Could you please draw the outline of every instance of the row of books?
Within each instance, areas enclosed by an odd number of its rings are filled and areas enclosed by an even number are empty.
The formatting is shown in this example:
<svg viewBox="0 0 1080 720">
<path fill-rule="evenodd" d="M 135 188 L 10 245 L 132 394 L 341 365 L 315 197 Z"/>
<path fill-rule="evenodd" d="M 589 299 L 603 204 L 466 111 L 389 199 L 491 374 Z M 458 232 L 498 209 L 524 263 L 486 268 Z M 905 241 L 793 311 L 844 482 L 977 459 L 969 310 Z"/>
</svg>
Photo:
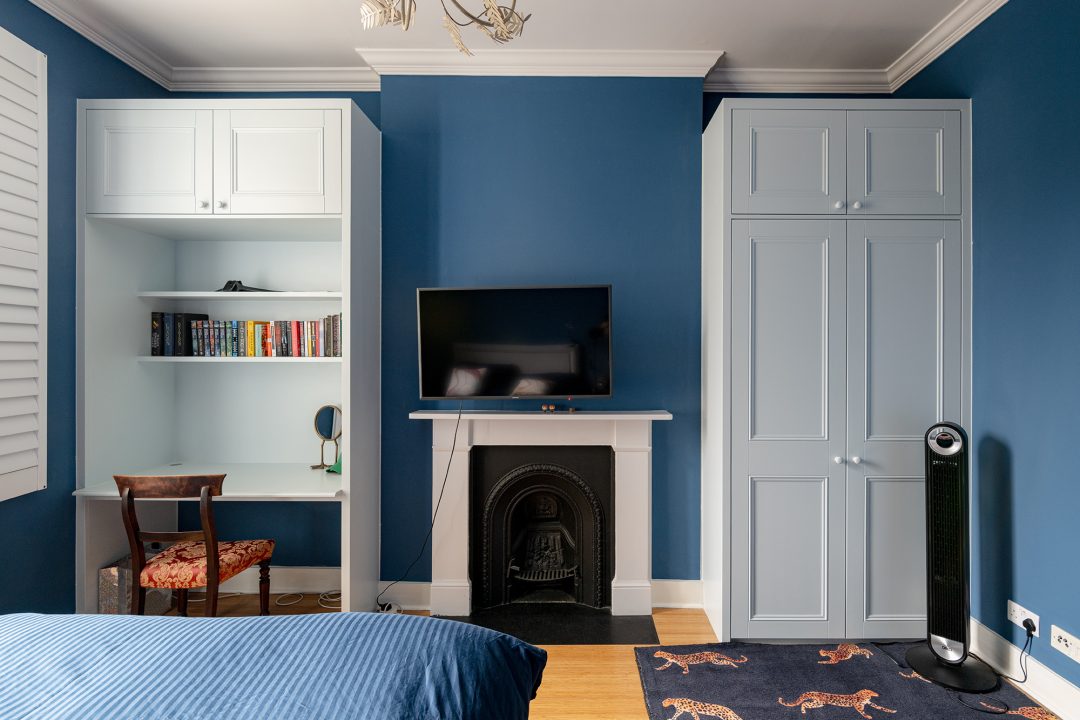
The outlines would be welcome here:
<svg viewBox="0 0 1080 720">
<path fill-rule="evenodd" d="M 318 320 L 292 320 L 272 321 L 250 320 L 212 320 L 205 314 L 152 312 L 151 317 L 151 356 L 242 357 L 341 357 L 341 314 L 330 315 Z"/>
</svg>

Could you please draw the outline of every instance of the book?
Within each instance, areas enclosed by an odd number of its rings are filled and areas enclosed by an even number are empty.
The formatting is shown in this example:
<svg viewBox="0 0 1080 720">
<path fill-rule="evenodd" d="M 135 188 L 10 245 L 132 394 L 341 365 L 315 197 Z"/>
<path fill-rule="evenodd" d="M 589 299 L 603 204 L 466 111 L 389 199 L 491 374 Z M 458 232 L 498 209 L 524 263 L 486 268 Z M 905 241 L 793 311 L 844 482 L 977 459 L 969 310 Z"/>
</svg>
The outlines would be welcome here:
<svg viewBox="0 0 1080 720">
<path fill-rule="evenodd" d="M 172 313 L 164 313 L 162 325 L 162 355 L 172 357 L 175 353 L 175 315 Z"/>
<path fill-rule="evenodd" d="M 197 336 L 193 331 L 192 322 L 209 318 L 206 314 L 188 313 L 176 313 L 175 325 L 176 338 L 173 352 L 177 356 L 196 356 Z"/>
<path fill-rule="evenodd" d="M 246 330 L 245 329 L 246 338 L 246 357 L 255 357 L 255 338 L 254 321 L 249 320 L 245 322 Z"/>
<path fill-rule="evenodd" d="M 164 320 L 162 312 L 151 312 L 151 319 L 150 356 L 161 356 L 163 353 L 163 341 L 162 337 Z"/>
</svg>

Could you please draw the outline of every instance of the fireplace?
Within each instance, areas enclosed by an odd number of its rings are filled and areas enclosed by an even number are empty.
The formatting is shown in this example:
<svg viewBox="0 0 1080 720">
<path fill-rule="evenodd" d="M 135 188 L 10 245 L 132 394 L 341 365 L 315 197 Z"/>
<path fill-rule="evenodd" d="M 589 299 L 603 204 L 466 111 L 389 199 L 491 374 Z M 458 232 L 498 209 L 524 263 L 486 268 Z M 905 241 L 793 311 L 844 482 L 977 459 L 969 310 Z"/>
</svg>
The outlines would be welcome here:
<svg viewBox="0 0 1080 720">
<path fill-rule="evenodd" d="M 614 454 L 611 447 L 490 446 L 473 448 L 470 458 L 470 492 L 469 573 L 472 584 L 472 611 L 512 603 L 571 602 L 599 608 L 611 606 L 611 584 L 614 573 Z"/>
</svg>

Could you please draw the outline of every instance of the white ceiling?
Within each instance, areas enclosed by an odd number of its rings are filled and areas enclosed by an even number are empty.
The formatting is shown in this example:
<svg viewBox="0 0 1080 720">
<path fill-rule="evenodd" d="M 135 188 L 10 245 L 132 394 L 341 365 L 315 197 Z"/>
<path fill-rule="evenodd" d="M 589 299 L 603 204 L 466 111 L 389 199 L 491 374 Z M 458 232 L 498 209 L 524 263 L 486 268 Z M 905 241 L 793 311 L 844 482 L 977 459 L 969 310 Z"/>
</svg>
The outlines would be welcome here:
<svg viewBox="0 0 1080 720">
<path fill-rule="evenodd" d="M 703 75 L 724 55 L 708 82 L 718 89 L 763 89 L 881 91 L 914 67 L 921 68 L 1007 0 L 594 0 L 518 0 L 519 10 L 533 13 L 521 38 L 498 48 L 477 32 L 464 31 L 465 40 L 479 55 L 469 59 L 455 52 L 441 24 L 442 11 L 438 0 L 418 0 L 415 26 L 407 33 L 397 28 L 361 29 L 358 0 L 30 0 L 165 85 L 177 89 L 240 89 L 246 83 L 258 89 L 310 86 L 325 88 L 376 82 L 375 71 L 469 74 Z M 481 0 L 461 0 L 462 4 L 482 6 Z"/>
</svg>

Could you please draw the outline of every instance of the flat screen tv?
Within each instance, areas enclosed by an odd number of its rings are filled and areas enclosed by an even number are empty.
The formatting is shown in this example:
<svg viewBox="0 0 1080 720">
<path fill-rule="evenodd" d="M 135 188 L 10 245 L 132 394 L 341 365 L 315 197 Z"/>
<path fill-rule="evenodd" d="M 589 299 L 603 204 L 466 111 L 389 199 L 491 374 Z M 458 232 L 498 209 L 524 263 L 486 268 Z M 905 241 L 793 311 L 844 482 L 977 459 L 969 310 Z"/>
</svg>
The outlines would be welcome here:
<svg viewBox="0 0 1080 720">
<path fill-rule="evenodd" d="M 422 399 L 475 399 L 603 397 L 611 396 L 611 287 L 597 286 L 419 289 L 417 298 L 419 337 L 420 392 Z"/>
</svg>

